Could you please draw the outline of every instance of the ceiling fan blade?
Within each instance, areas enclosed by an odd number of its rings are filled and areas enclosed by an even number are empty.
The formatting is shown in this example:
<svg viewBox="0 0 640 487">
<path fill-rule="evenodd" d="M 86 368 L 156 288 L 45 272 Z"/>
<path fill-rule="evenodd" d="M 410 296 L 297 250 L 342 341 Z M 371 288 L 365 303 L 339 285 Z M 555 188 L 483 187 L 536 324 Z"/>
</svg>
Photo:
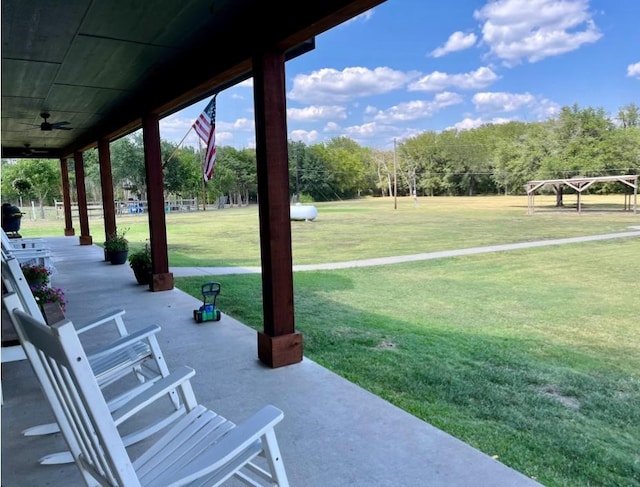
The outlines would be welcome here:
<svg viewBox="0 0 640 487">
<path fill-rule="evenodd" d="M 71 123 L 67 121 L 62 121 L 60 122 L 52 123 L 51 125 L 52 129 L 63 130 L 71 130 L 72 128 L 63 126 L 67 125 Z"/>
</svg>

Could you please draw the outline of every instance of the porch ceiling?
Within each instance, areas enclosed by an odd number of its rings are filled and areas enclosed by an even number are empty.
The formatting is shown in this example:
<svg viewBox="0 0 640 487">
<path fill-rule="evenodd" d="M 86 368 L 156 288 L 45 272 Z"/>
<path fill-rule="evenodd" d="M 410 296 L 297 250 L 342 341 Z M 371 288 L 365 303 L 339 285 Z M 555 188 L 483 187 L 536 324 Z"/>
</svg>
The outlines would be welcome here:
<svg viewBox="0 0 640 487">
<path fill-rule="evenodd" d="M 141 116 L 148 112 L 164 117 L 251 76 L 252 55 L 269 46 L 284 50 L 288 59 L 314 49 L 314 36 L 379 4 L 385 0 L 313 0 L 304 4 L 304 8 L 293 8 L 289 1 L 233 0 L 66 0 L 61 2 L 37 0 L 2 0 L 1 133 L 2 157 L 57 158 L 92 148 L 100 138 L 116 139 L 139 128 Z M 67 121 L 69 130 L 41 131 L 42 111 L 50 114 L 49 123 Z"/>
</svg>

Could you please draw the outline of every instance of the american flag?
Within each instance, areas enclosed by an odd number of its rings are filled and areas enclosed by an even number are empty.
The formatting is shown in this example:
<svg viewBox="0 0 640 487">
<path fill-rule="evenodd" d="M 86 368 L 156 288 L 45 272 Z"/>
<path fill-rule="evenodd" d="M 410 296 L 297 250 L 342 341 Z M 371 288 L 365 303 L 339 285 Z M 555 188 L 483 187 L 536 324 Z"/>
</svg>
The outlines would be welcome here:
<svg viewBox="0 0 640 487">
<path fill-rule="evenodd" d="M 194 129 L 200 138 L 207 144 L 205 160 L 203 171 L 203 177 L 206 182 L 212 178 L 216 160 L 215 131 L 216 94 L 213 97 L 193 125 Z"/>
</svg>

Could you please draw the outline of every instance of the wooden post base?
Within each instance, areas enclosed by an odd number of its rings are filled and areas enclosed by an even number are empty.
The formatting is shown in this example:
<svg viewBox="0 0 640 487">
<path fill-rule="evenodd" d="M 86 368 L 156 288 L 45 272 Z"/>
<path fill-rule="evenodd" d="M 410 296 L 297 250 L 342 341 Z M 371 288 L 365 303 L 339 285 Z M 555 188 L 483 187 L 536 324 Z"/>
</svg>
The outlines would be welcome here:
<svg viewBox="0 0 640 487">
<path fill-rule="evenodd" d="M 64 232 L 64 236 L 73 236 L 75 235 L 75 231 L 74 228 L 65 228 Z"/>
<path fill-rule="evenodd" d="M 170 290 L 174 288 L 174 280 L 173 273 L 167 273 L 153 274 L 151 281 L 149 285 L 150 290 L 154 292 Z"/>
<path fill-rule="evenodd" d="M 92 245 L 92 237 L 90 236 L 80 236 L 79 239 L 80 245 Z"/>
<path fill-rule="evenodd" d="M 258 332 L 258 355 L 260 360 L 271 368 L 276 368 L 301 362 L 303 358 L 303 338 L 301 333 L 294 333 L 273 337 L 262 332 Z"/>
</svg>

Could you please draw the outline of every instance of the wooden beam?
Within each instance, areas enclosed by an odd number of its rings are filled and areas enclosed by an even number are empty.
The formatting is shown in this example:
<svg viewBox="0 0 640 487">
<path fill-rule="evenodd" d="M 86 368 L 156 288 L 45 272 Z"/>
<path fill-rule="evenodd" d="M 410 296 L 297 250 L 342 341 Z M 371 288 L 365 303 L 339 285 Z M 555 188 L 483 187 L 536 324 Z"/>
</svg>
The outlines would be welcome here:
<svg viewBox="0 0 640 487">
<path fill-rule="evenodd" d="M 92 245 L 92 238 L 90 234 L 89 225 L 85 181 L 83 157 L 82 152 L 76 152 L 74 155 L 74 165 L 76 177 L 76 185 L 80 226 L 81 233 L 80 234 L 79 241 L 80 245 Z"/>
<path fill-rule="evenodd" d="M 68 162 L 66 158 L 61 158 L 60 160 L 63 201 L 63 206 L 65 223 L 64 236 L 75 236 L 75 231 L 73 227 L 71 207 L 69 178 L 68 169 Z"/>
<path fill-rule="evenodd" d="M 163 291 L 173 289 L 174 285 L 173 274 L 169 272 L 165 214 L 163 189 L 164 189 L 160 140 L 159 117 L 155 114 L 146 114 L 142 120 L 146 178 L 147 186 L 148 212 L 151 254 L 152 258 L 152 279 L 150 285 L 151 291 Z"/>
<path fill-rule="evenodd" d="M 302 336 L 295 332 L 294 319 L 292 253 L 289 193 L 288 150 L 286 115 L 284 52 L 274 49 L 257 54 L 254 58 L 254 92 L 260 235 L 261 244 L 264 332 L 258 335 L 258 352 L 260 360 L 273 368 L 302 361 Z"/>
<path fill-rule="evenodd" d="M 100 174 L 102 193 L 102 198 L 105 236 L 114 235 L 116 232 L 116 222 L 113 185 L 112 172 L 111 165 L 109 140 L 105 139 L 98 140 L 98 150 Z"/>
</svg>

